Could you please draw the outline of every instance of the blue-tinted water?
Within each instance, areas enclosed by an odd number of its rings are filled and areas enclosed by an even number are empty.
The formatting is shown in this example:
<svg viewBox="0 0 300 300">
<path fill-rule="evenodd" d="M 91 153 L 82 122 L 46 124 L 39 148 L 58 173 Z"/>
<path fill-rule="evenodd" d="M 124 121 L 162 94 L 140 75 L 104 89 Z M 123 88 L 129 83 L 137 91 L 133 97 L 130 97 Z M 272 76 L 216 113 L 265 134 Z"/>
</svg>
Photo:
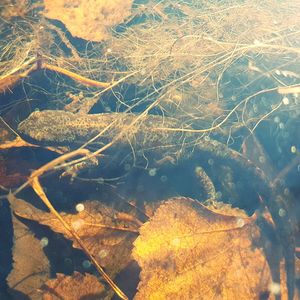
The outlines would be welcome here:
<svg viewBox="0 0 300 300">
<path fill-rule="evenodd" d="M 222 9 L 218 10 L 219 1 L 206 3 L 191 1 L 134 1 L 130 15 L 107 28 L 108 37 L 102 41 L 89 41 L 79 36 L 72 36 L 70 24 L 45 18 L 37 1 L 28 2 L 34 9 L 13 10 L 18 4 L 7 0 L 1 7 L 1 47 L 0 81 L 1 145 L 13 140 L 17 135 L 36 146 L 13 147 L 0 150 L 0 283 L 0 299 L 43 299 L 37 281 L 45 282 L 58 274 L 72 275 L 75 271 L 97 275 L 97 271 L 80 247 L 72 247 L 70 239 L 29 217 L 13 219 L 13 206 L 5 199 L 9 191 L 15 191 L 25 182 L 33 171 L 77 148 L 89 140 L 82 132 L 100 132 L 104 129 L 95 125 L 89 115 L 112 114 L 100 138 L 85 148 L 93 152 L 113 141 L 111 146 L 100 153 L 98 165 L 76 165 L 76 169 L 51 167 L 39 179 L 54 208 L 62 214 L 74 214 L 78 204 L 85 205 L 94 200 L 115 210 L 110 226 L 126 215 L 130 215 L 140 227 L 149 219 L 148 211 L 153 212 L 167 199 L 180 196 L 189 197 L 203 203 L 225 203 L 244 210 L 251 217 L 256 211 L 263 241 L 260 245 L 265 250 L 274 283 L 278 279 L 275 259 L 287 262 L 288 281 L 281 286 L 287 285 L 291 297 L 294 281 L 299 284 L 299 274 L 292 269 L 299 252 L 293 252 L 299 245 L 300 142 L 299 135 L 299 34 L 300 22 L 291 23 L 287 29 L 281 21 L 273 20 L 283 8 L 275 1 L 279 9 L 269 12 L 265 7 L 255 8 L 251 2 L 222 3 Z M 47 263 L 41 266 L 41 277 L 36 276 L 31 292 L 26 283 L 31 276 L 28 264 L 24 264 L 28 276 L 17 280 L 15 260 L 19 262 L 30 254 L 19 242 L 20 251 L 16 254 L 16 234 L 18 226 L 26 229 L 34 242 L 48 241 L 38 250 Z M 104 267 L 124 293 L 131 299 L 136 295 L 141 270 L 137 262 L 124 255 L 127 265 L 110 271 L 108 262 Z M 56 120 L 46 121 L 42 125 L 32 124 L 25 133 L 19 125 L 35 111 L 45 110 L 60 111 L 75 113 L 74 122 L 69 119 L 58 129 L 62 137 L 67 130 L 69 135 L 63 139 L 50 137 L 50 128 L 56 126 Z M 28 184 L 15 196 L 39 209 L 47 211 L 46 207 Z M 116 122 L 115 111 L 124 116 L 132 114 L 137 118 L 144 114 L 144 118 L 129 129 L 129 121 Z M 262 297 L 273 292 L 264 286 L 255 296 Z M 142 127 L 150 114 L 158 118 L 146 128 Z M 106 90 L 95 85 L 94 81 L 111 83 Z M 239 21 L 236 14 L 245 13 L 245 23 Z M 101 237 L 98 250 L 108 241 Z M 198 295 L 195 299 L 205 299 L 205 295 Z M 89 214 L 96 220 L 96 211 Z M 34 125 L 37 129 L 38 135 L 33 134 Z M 197 175 L 197 170 L 203 170 L 203 175 Z M 272 215 L 263 214 L 265 208 Z M 173 299 L 182 299 L 177 293 Z M 83 299 L 96 299 L 91 295 Z M 94 296 L 103 299 L 105 294 Z"/>
</svg>

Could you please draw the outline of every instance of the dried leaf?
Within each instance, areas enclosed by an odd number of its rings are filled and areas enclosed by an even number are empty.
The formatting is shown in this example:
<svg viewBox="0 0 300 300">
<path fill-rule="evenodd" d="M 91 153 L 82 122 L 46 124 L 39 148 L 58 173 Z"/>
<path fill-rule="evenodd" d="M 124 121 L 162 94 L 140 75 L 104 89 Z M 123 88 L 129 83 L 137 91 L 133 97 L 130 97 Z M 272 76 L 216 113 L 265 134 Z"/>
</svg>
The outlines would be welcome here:
<svg viewBox="0 0 300 300">
<path fill-rule="evenodd" d="M 16 291 L 24 294 L 28 296 L 33 300 L 37 299 L 41 299 L 41 295 L 38 290 L 45 281 L 49 278 L 50 268 L 47 257 L 43 251 L 42 246 L 39 240 L 35 238 L 26 225 L 13 216 L 14 238 L 13 259 L 14 261 L 12 270 L 8 277 L 8 282 L 12 299 L 18 299 L 19 295 Z M 14 197 L 10 193 L 10 203 L 12 200 L 17 207 L 18 199 L 13 199 Z"/>
<path fill-rule="evenodd" d="M 99 281 L 96 277 L 90 274 L 83 274 L 76 272 L 71 276 L 66 276 L 62 274 L 57 274 L 57 278 L 48 281 L 42 288 L 44 292 L 43 296 L 43 300 L 59 300 L 63 299 L 67 300 L 69 299 L 75 300 L 84 299 L 88 300 L 105 299 L 111 299 L 112 293 L 111 291 L 109 295 L 105 290 L 105 288 Z"/>
<path fill-rule="evenodd" d="M 72 214 L 60 213 L 64 219 L 76 232 L 89 251 L 96 259 L 102 267 L 105 267 L 109 275 L 113 276 L 128 265 L 131 259 L 132 244 L 136 237 L 138 231 L 137 226 L 134 222 L 129 222 L 119 221 L 114 217 L 118 214 L 114 209 L 106 206 L 96 201 L 89 201 L 82 204 L 83 210 L 76 214 Z M 72 236 L 67 232 L 58 219 L 55 218 L 52 214 L 41 211 L 25 202 L 25 209 L 14 211 L 18 216 L 39 222 L 41 224 L 49 226 L 54 231 L 62 234 L 68 239 L 72 240 L 75 248 L 81 249 Z"/>
<path fill-rule="evenodd" d="M 140 277 L 141 279 L 135 299 L 258 299 L 261 294 L 268 290 L 268 286 L 271 280 L 268 266 L 262 251 L 253 246 L 252 240 L 259 232 L 252 219 L 238 211 L 232 209 L 232 216 L 214 212 L 189 198 L 175 198 L 166 202 L 159 207 L 151 220 L 143 225 L 140 230 L 140 235 L 134 243 L 135 247 L 132 254 L 142 268 Z"/>
</svg>

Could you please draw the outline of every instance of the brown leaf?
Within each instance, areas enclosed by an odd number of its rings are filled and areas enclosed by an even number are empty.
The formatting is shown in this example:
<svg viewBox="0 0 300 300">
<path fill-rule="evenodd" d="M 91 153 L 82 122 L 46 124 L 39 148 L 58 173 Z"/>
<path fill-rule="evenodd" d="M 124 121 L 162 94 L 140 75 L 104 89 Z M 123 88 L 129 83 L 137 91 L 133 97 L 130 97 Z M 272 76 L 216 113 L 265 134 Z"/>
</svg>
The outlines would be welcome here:
<svg viewBox="0 0 300 300">
<path fill-rule="evenodd" d="M 62 300 L 60 299 L 69 300 L 77 300 L 84 299 L 88 300 L 105 299 L 110 299 L 112 295 L 111 291 L 109 295 L 105 290 L 105 288 L 99 281 L 96 277 L 90 274 L 83 274 L 76 272 L 71 276 L 66 276 L 62 274 L 57 274 L 57 278 L 48 281 L 42 288 L 43 292 L 43 300 Z"/>
<path fill-rule="evenodd" d="M 13 215 L 14 238 L 13 259 L 14 261 L 12 270 L 8 277 L 8 283 L 11 290 L 12 299 L 18 299 L 20 295 L 15 292 L 17 291 L 29 296 L 33 300 L 42 298 L 38 290 L 43 283 L 49 278 L 50 269 L 48 260 L 42 248 L 43 248 L 39 240 L 35 238 L 28 228 Z M 11 194 L 9 198 L 12 198 Z"/>
<path fill-rule="evenodd" d="M 105 267 L 109 275 L 113 276 L 126 266 L 131 261 L 131 256 L 132 244 L 136 237 L 138 229 L 136 223 L 130 222 L 119 221 L 115 217 L 118 213 L 112 208 L 104 205 L 96 201 L 89 201 L 82 204 L 84 209 L 80 212 L 75 214 L 60 213 L 64 219 L 76 232 L 89 251 L 97 260 L 102 267 Z M 58 219 L 55 218 L 52 214 L 41 211 L 26 203 L 24 205 L 25 209 L 14 211 L 18 216 L 39 222 L 41 224 L 49 226 L 54 231 L 62 234 L 68 239 L 72 240 L 75 248 L 80 248 L 72 236 L 67 232 Z"/>
<path fill-rule="evenodd" d="M 257 228 L 252 219 L 239 211 L 232 209 L 233 215 L 224 214 L 214 212 L 192 199 L 184 198 L 175 198 L 166 202 L 159 207 L 151 220 L 143 225 L 140 230 L 140 235 L 134 243 L 133 255 L 142 269 L 140 277 L 141 281 L 138 287 L 138 292 L 135 299 L 258 299 L 261 294 L 266 291 L 271 280 L 268 265 L 261 249 L 255 248 L 252 243 L 253 237 L 259 233 Z"/>
</svg>

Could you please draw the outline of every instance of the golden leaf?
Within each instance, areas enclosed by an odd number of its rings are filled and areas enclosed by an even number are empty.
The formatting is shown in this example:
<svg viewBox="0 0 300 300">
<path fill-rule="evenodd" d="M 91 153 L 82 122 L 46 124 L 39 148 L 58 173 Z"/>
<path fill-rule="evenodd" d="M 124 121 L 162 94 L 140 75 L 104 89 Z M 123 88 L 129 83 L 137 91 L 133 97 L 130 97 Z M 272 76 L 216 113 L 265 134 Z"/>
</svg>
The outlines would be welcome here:
<svg viewBox="0 0 300 300">
<path fill-rule="evenodd" d="M 106 39 L 110 36 L 107 31 L 109 27 L 113 26 L 122 22 L 129 16 L 132 3 L 132 0 L 116 0 L 112 1 L 94 0 L 90 0 L 82 1 L 80 0 L 73 2 L 63 0 L 45 0 L 45 11 L 44 13 L 47 18 L 56 19 L 64 23 L 73 36 L 93 41 L 101 41 Z"/>
<path fill-rule="evenodd" d="M 104 287 L 95 276 L 88 274 L 83 274 L 76 272 L 71 276 L 66 276 L 62 274 L 57 274 L 57 278 L 50 280 L 44 285 L 42 289 L 44 292 L 43 296 L 43 300 L 60 300 L 62 299 L 69 300 L 90 299 L 88 300 L 105 299 L 110 299 L 113 293 L 107 294 Z"/>
<path fill-rule="evenodd" d="M 140 235 L 134 243 L 133 255 L 142 269 L 140 277 L 141 279 L 135 299 L 252 299 L 258 299 L 260 295 L 266 292 L 271 281 L 270 271 L 265 258 L 261 249 L 255 248 L 252 241 L 259 233 L 258 229 L 254 223 L 254 219 L 249 217 L 237 210 L 231 209 L 232 215 L 225 214 L 214 212 L 194 200 L 187 198 L 175 198 L 166 202 L 159 207 L 151 220 L 143 225 L 140 230 Z"/>
<path fill-rule="evenodd" d="M 60 213 L 63 218 L 71 227 L 75 231 L 86 247 L 102 267 L 105 267 L 111 277 L 127 266 L 131 259 L 132 244 L 137 235 L 137 224 L 132 220 L 121 221 L 116 218 L 117 212 L 112 208 L 104 205 L 97 201 L 89 201 L 79 205 L 83 210 L 75 214 Z M 74 239 L 74 237 L 62 226 L 61 222 L 50 213 L 41 211 L 27 203 L 24 203 L 24 209 L 19 209 L 15 211 L 18 216 L 35 221 L 41 224 L 49 226 L 54 231 L 62 234 L 68 239 L 72 240 L 74 248 L 81 248 Z"/>
</svg>

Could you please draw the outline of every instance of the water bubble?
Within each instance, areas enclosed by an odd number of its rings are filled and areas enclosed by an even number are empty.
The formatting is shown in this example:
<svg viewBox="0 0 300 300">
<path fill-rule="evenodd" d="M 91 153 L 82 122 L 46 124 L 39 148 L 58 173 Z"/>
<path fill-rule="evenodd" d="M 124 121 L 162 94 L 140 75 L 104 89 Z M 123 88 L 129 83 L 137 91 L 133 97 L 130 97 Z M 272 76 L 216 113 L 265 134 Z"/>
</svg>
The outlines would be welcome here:
<svg viewBox="0 0 300 300">
<path fill-rule="evenodd" d="M 292 148 L 290 149 L 291 153 L 295 154 L 297 151 L 296 145 L 295 147 L 294 145 L 290 147 Z"/>
<path fill-rule="evenodd" d="M 275 295 L 279 295 L 280 293 L 280 283 L 273 282 L 269 284 L 268 288 L 271 294 Z"/>
<path fill-rule="evenodd" d="M 238 218 L 236 223 L 238 228 L 239 226 L 240 228 L 244 226 L 245 224 L 245 223 L 244 219 L 240 218 Z"/>
<path fill-rule="evenodd" d="M 265 163 L 266 161 L 265 157 L 263 156 L 259 156 L 259 162 L 261 163 Z"/>
<path fill-rule="evenodd" d="M 162 175 L 160 178 L 161 183 L 162 182 L 166 182 L 168 179 L 169 178 L 165 175 Z"/>
<path fill-rule="evenodd" d="M 208 159 L 208 163 L 211 167 L 214 163 L 214 160 L 212 159 Z"/>
<path fill-rule="evenodd" d="M 286 214 L 286 210 L 281 208 L 281 210 L 280 208 L 278 213 L 280 217 L 284 217 Z"/>
<path fill-rule="evenodd" d="M 285 127 L 284 123 L 282 122 L 279 123 L 279 128 L 282 129 L 286 128 Z"/>
<path fill-rule="evenodd" d="M 291 191 L 287 188 L 285 188 L 283 192 L 285 196 L 289 196 L 290 192 Z"/>
<path fill-rule="evenodd" d="M 84 204 L 80 203 L 75 206 L 77 207 L 75 207 L 77 212 L 81 212 L 84 211 L 85 207 L 84 208 Z"/>
<path fill-rule="evenodd" d="M 210 141 L 210 138 L 207 134 L 204 138 L 205 141 Z"/>
<path fill-rule="evenodd" d="M 67 265 L 71 265 L 72 263 L 72 259 L 68 258 L 65 258 L 64 260 L 64 264 Z"/>
<path fill-rule="evenodd" d="M 151 168 L 151 170 L 150 168 L 148 172 L 149 176 L 155 176 L 157 172 L 157 169 L 155 168 Z"/>
<path fill-rule="evenodd" d="M 282 102 L 284 105 L 288 105 L 290 103 L 288 97 L 285 96 L 282 100 Z"/>
<path fill-rule="evenodd" d="M 49 243 L 49 241 L 47 237 L 43 237 L 40 241 L 40 244 L 42 248 L 46 247 Z"/>
<path fill-rule="evenodd" d="M 99 258 L 103 259 L 103 258 L 107 257 L 107 256 L 109 253 L 109 251 L 105 249 L 103 249 L 99 251 L 98 254 Z"/>
<path fill-rule="evenodd" d="M 91 267 L 91 262 L 88 260 L 84 260 L 82 263 L 83 268 L 88 269 Z"/>
<path fill-rule="evenodd" d="M 196 166 L 195 169 L 195 173 L 197 174 L 201 174 L 202 172 L 202 168 L 200 166 Z"/>
<path fill-rule="evenodd" d="M 275 124 L 276 123 L 280 123 L 280 119 L 277 115 L 274 119 Z"/>
</svg>

